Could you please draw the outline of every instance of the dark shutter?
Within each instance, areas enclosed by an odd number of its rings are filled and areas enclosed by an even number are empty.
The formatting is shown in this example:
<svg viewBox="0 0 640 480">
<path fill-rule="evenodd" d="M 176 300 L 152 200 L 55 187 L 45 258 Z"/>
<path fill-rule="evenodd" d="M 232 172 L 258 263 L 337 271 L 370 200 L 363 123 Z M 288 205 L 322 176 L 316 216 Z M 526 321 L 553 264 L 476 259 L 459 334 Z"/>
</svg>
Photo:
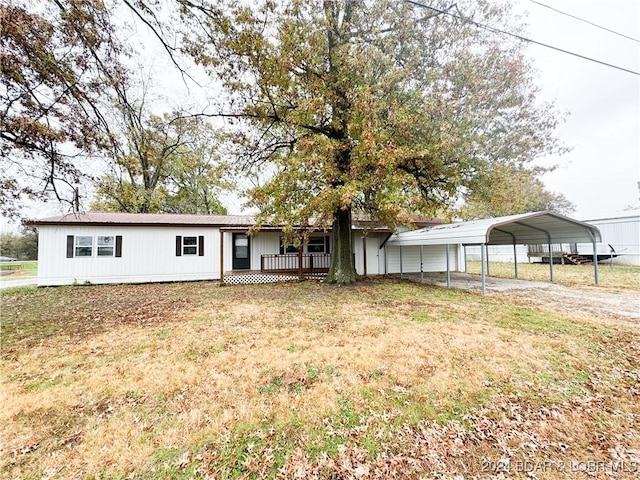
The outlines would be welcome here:
<svg viewBox="0 0 640 480">
<path fill-rule="evenodd" d="M 73 235 L 69 235 L 67 236 L 67 240 L 66 257 L 69 258 L 73 258 L 74 256 L 74 237 Z"/>
<path fill-rule="evenodd" d="M 198 239 L 198 255 L 200 256 L 204 256 L 204 236 L 199 236 Z"/>
<path fill-rule="evenodd" d="M 182 254 L 182 237 L 180 236 L 176 236 L 176 256 L 181 256 Z"/>
<path fill-rule="evenodd" d="M 326 254 L 330 254 L 331 253 L 330 242 L 330 236 L 325 236 L 325 252 Z"/>
<path fill-rule="evenodd" d="M 122 236 L 116 236 L 115 255 L 115 257 L 122 257 Z"/>
</svg>

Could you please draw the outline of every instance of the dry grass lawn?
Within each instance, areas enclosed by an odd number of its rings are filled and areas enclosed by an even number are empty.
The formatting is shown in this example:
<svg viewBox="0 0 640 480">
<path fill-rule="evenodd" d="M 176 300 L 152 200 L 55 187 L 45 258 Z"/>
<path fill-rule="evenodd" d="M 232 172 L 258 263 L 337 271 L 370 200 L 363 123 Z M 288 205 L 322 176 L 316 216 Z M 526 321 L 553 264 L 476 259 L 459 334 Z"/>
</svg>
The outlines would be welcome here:
<svg viewBox="0 0 640 480">
<path fill-rule="evenodd" d="M 604 288 L 640 291 L 640 268 L 631 266 L 600 264 L 598 269 L 599 275 L 599 285 Z M 594 284 L 594 265 L 568 265 L 554 264 L 554 282 L 565 286 L 580 287 Z M 518 279 L 548 282 L 550 274 L 549 264 L 524 263 L 518 263 Z M 514 263 L 500 262 L 490 262 L 489 268 L 491 276 L 506 278 L 514 278 Z M 480 274 L 482 264 L 478 261 L 468 261 L 468 273 Z"/>
<path fill-rule="evenodd" d="M 479 295 L 396 281 L 379 280 L 342 288 L 313 283 L 220 287 L 208 282 L 175 284 L 27 288 L 2 292 L 2 365 L 0 475 L 4 478 L 155 479 L 164 478 L 532 478 L 639 478 L 640 469 L 640 334 L 633 325 L 537 310 L 499 295 Z"/>
</svg>

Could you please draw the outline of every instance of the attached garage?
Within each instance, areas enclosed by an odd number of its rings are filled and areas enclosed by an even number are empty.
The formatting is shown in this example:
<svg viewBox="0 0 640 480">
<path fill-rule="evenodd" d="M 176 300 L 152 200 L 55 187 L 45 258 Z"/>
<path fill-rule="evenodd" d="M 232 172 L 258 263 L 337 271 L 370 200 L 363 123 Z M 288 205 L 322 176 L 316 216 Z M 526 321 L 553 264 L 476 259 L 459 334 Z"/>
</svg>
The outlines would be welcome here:
<svg viewBox="0 0 640 480">
<path fill-rule="evenodd" d="M 596 253 L 596 244 L 601 241 L 600 231 L 595 226 L 560 215 L 549 212 L 535 212 L 531 213 L 435 226 L 408 232 L 399 233 L 390 237 L 386 244 L 388 263 L 388 273 L 401 273 L 435 271 L 464 271 L 464 255 L 460 253 L 466 246 L 477 245 L 481 247 L 482 279 L 482 292 L 485 293 L 486 259 L 485 253 L 487 245 L 512 245 L 515 253 L 516 245 L 533 244 L 548 244 L 550 249 L 553 243 L 589 243 Z M 595 256 L 594 267 L 594 280 L 598 284 L 598 264 Z M 551 281 L 553 281 L 553 263 L 549 263 Z M 425 269 L 425 265 L 436 267 L 439 270 Z M 513 263 L 517 279 L 517 261 Z"/>
</svg>

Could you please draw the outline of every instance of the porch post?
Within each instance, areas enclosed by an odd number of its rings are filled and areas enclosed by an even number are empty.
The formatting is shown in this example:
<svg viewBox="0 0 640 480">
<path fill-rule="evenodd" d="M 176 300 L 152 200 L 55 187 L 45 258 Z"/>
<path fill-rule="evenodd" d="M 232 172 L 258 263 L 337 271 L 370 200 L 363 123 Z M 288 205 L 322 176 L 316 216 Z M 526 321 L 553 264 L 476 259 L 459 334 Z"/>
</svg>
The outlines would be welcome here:
<svg viewBox="0 0 640 480">
<path fill-rule="evenodd" d="M 362 236 L 363 246 L 363 274 L 365 278 L 367 275 L 367 247 L 366 236 Z"/>
<path fill-rule="evenodd" d="M 303 274 L 303 267 L 302 263 L 303 259 L 303 245 L 302 240 L 299 248 L 298 251 L 298 272 L 299 280 L 301 281 L 304 279 Z"/>
<path fill-rule="evenodd" d="M 450 270 L 449 248 L 449 244 L 446 244 L 446 259 L 447 279 L 447 287 L 451 287 Z"/>
<path fill-rule="evenodd" d="M 480 245 L 481 255 L 481 286 L 482 294 L 485 295 L 486 291 L 485 265 L 485 245 L 484 243 Z"/>
<path fill-rule="evenodd" d="M 400 277 L 402 280 L 403 276 L 403 259 L 402 250 L 402 246 L 399 246 L 400 266 Z"/>
<path fill-rule="evenodd" d="M 385 243 L 384 248 L 384 271 L 385 275 L 388 275 L 388 247 Z"/>
<path fill-rule="evenodd" d="M 221 229 L 220 232 L 220 260 L 219 258 L 220 264 L 220 283 L 223 284 L 224 282 L 224 233 Z"/>
<path fill-rule="evenodd" d="M 420 278 L 422 284 L 424 280 L 423 263 L 423 245 L 420 245 Z"/>
</svg>

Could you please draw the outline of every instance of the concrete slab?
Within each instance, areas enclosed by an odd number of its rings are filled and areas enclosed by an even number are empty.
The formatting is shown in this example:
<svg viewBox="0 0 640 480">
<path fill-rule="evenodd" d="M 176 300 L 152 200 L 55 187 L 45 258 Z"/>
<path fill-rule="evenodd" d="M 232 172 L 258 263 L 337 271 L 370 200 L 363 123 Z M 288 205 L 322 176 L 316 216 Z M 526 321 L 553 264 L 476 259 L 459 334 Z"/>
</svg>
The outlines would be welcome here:
<svg viewBox="0 0 640 480">
<path fill-rule="evenodd" d="M 549 282 L 541 282 L 515 279 L 491 277 L 486 276 L 486 289 L 493 291 L 502 291 L 557 288 L 557 285 Z M 457 272 L 451 272 L 450 276 L 451 280 L 451 287 L 466 290 L 481 291 L 481 276 Z M 424 278 L 423 283 L 446 287 L 446 273 L 442 272 L 431 272 L 423 274 Z M 420 282 L 421 278 L 420 273 L 404 273 L 403 278 L 411 281 Z M 400 275 L 394 275 L 397 279 Z"/>
</svg>

